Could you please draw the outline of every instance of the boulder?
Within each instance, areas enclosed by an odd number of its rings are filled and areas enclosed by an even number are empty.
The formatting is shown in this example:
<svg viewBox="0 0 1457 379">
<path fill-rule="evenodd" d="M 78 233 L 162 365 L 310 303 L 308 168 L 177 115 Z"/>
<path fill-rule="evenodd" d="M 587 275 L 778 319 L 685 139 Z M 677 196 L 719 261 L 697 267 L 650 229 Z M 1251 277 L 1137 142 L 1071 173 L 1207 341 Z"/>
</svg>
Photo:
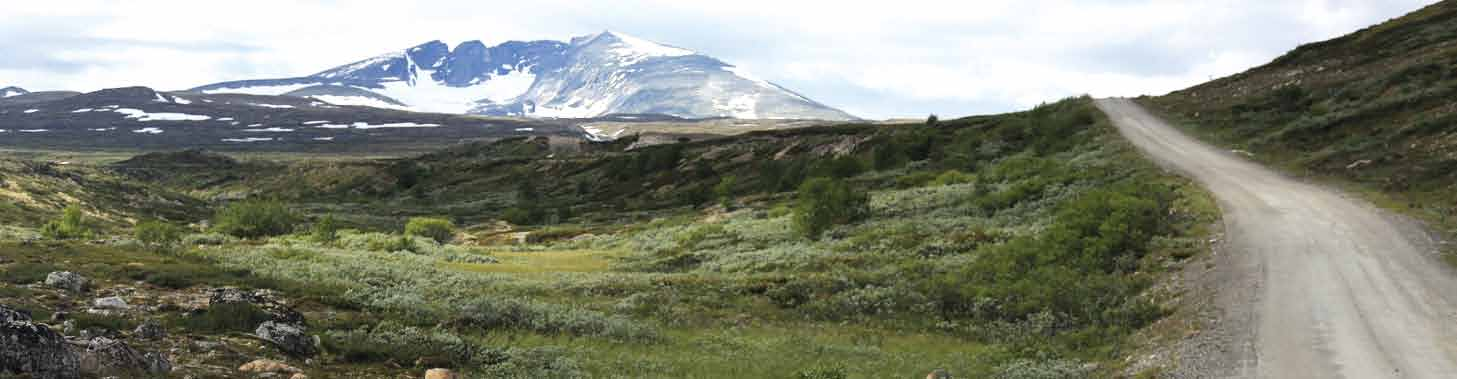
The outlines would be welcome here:
<svg viewBox="0 0 1457 379">
<path fill-rule="evenodd" d="M 308 335 L 303 326 L 298 325 L 267 321 L 260 325 L 255 332 L 258 337 L 273 343 L 282 351 L 288 354 L 301 357 L 307 357 L 315 355 L 317 351 L 314 338 Z"/>
<path fill-rule="evenodd" d="M 425 375 L 425 379 L 457 379 L 457 376 L 452 370 L 440 368 L 433 368 L 426 371 Z"/>
<path fill-rule="evenodd" d="M 131 377 L 165 375 L 171 371 L 171 362 L 161 354 L 153 353 L 142 353 L 134 349 L 124 342 L 106 337 L 97 337 L 73 347 L 78 358 L 81 372 L 89 376 L 102 377 L 110 376 Z"/>
<path fill-rule="evenodd" d="M 15 374 L 24 377 L 67 379 L 77 378 L 81 375 L 77 356 L 69 350 L 64 337 L 43 325 L 30 322 L 30 317 L 19 312 L 0 306 L 0 318 L 7 317 L 13 319 L 0 321 L 0 377 L 9 377 Z M 17 314 L 23 316 L 24 320 L 18 320 Z"/>
<path fill-rule="evenodd" d="M 73 292 L 81 292 L 86 290 L 89 285 L 89 280 L 81 275 L 67 271 L 61 271 L 57 272 L 52 272 L 48 274 L 45 280 L 45 284 L 52 287 L 67 290 Z"/>
<path fill-rule="evenodd" d="M 308 379 L 308 376 L 304 374 L 300 373 L 296 373 L 289 378 L 292 379 Z"/>
<path fill-rule="evenodd" d="M 11 309 L 0 305 L 0 323 L 9 322 L 29 322 L 33 320 L 30 314 L 24 311 Z"/>
<path fill-rule="evenodd" d="M 275 297 L 271 291 L 264 290 L 250 291 L 229 287 L 212 289 L 209 293 L 208 303 L 210 308 L 222 304 L 250 304 L 269 314 L 272 320 L 280 323 L 295 324 L 304 324 L 304 316 Z"/>
<path fill-rule="evenodd" d="M 145 340 L 155 340 L 165 337 L 165 331 L 161 325 L 155 321 L 146 321 L 137 327 L 133 332 L 133 337 Z"/>
<path fill-rule="evenodd" d="M 126 301 L 119 297 L 114 296 L 112 297 L 98 298 L 93 301 L 93 308 L 101 310 L 125 310 L 130 309 L 130 305 L 126 303 Z"/>
<path fill-rule="evenodd" d="M 300 373 L 303 371 L 279 361 L 264 359 L 259 359 L 247 363 L 239 367 L 237 371 L 249 373 Z"/>
</svg>

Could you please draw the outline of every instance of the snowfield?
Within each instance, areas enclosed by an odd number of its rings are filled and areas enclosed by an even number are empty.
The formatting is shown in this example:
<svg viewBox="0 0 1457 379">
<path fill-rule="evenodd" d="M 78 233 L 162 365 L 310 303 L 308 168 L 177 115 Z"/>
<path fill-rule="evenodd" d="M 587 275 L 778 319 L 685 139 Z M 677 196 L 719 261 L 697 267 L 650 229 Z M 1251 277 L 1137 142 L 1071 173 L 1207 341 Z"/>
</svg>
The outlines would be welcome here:
<svg viewBox="0 0 1457 379">
<path fill-rule="evenodd" d="M 128 108 L 119 108 L 111 111 L 114 112 L 124 114 L 126 119 L 134 119 L 141 122 L 160 121 L 204 121 L 211 120 L 212 116 L 186 114 L 182 113 L 149 113 L 143 110 Z"/>
</svg>

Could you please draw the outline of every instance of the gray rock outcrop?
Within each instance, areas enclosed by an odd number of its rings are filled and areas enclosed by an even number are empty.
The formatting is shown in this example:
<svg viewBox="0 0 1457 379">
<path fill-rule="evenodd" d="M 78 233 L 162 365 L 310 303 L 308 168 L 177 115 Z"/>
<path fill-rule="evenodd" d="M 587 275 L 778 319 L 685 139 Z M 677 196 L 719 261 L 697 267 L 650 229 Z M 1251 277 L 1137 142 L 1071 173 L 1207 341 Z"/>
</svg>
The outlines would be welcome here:
<svg viewBox="0 0 1457 379">
<path fill-rule="evenodd" d="M 0 377 L 8 377 L 12 375 L 27 375 L 31 377 L 49 379 L 67 379 L 80 377 L 79 363 L 76 355 L 69 350 L 63 336 L 42 325 L 31 322 L 30 316 L 15 310 L 0 306 Z"/>
<path fill-rule="evenodd" d="M 271 342 L 283 352 L 296 356 L 305 357 L 317 354 L 314 338 L 308 335 L 303 326 L 269 321 L 263 323 L 256 329 L 255 334 L 260 338 Z"/>
<path fill-rule="evenodd" d="M 87 289 L 89 285 L 89 280 L 83 276 L 69 271 L 50 272 L 46 278 L 44 283 L 48 286 L 56 288 L 65 289 L 72 292 L 81 292 Z"/>
</svg>

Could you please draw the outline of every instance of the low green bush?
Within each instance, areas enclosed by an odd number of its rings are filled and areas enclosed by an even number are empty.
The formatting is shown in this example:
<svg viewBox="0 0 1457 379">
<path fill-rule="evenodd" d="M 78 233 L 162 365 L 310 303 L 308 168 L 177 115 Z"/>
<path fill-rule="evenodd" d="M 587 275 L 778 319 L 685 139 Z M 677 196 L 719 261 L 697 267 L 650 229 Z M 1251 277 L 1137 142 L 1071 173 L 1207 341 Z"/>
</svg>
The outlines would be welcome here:
<svg viewBox="0 0 1457 379">
<path fill-rule="evenodd" d="M 88 227 L 81 209 L 75 205 L 70 205 L 63 210 L 62 214 L 58 219 L 48 222 L 42 226 L 41 233 L 43 237 L 56 240 L 79 239 L 90 237 L 93 231 Z"/>
<path fill-rule="evenodd" d="M 14 284 L 30 284 L 43 281 L 49 273 L 62 270 L 58 267 L 48 263 L 23 262 L 13 264 L 0 271 L 0 281 L 3 281 Z"/>
<path fill-rule="evenodd" d="M 393 362 L 409 364 L 415 362 L 426 362 L 435 367 L 444 366 L 454 368 L 475 367 L 500 363 L 508 358 L 504 352 L 479 345 L 446 331 L 425 329 L 388 321 L 354 330 L 328 332 L 323 340 L 325 349 L 348 363 Z"/>
<path fill-rule="evenodd" d="M 213 230 L 236 237 L 249 239 L 282 235 L 290 233 L 299 219 L 298 215 L 281 203 L 273 201 L 244 201 L 230 204 L 216 214 L 213 223 Z"/>
<path fill-rule="evenodd" d="M 136 225 L 134 229 L 134 237 L 140 242 L 147 245 L 156 246 L 169 246 L 174 245 L 181 241 L 186 230 L 180 226 L 160 221 L 144 221 Z"/>
<path fill-rule="evenodd" d="M 442 244 L 449 242 L 453 238 L 455 231 L 454 225 L 450 220 L 439 218 L 419 217 L 415 217 L 408 220 L 405 229 L 405 235 L 425 237 Z"/>
<path fill-rule="evenodd" d="M 795 229 L 808 238 L 817 238 L 826 230 L 833 226 L 847 224 L 863 219 L 869 214 L 868 206 L 869 198 L 867 194 L 854 190 L 846 183 L 828 178 L 814 178 L 805 182 L 799 189 L 793 215 Z"/>
<path fill-rule="evenodd" d="M 561 227 L 554 227 L 546 228 L 530 232 L 525 236 L 525 241 L 533 244 L 565 240 L 589 233 L 586 229 L 580 227 L 570 226 L 563 226 Z"/>
<path fill-rule="evenodd" d="M 181 327 L 192 332 L 214 334 L 233 332 L 252 333 L 260 323 L 272 320 L 272 316 L 256 306 L 248 303 L 224 303 L 211 305 L 208 309 L 201 313 L 193 315 L 185 315 L 175 319 L 175 326 Z"/>
<path fill-rule="evenodd" d="M 318 243 L 331 243 L 337 240 L 340 226 L 332 215 L 326 215 L 314 223 L 310 230 L 309 238 Z"/>
</svg>

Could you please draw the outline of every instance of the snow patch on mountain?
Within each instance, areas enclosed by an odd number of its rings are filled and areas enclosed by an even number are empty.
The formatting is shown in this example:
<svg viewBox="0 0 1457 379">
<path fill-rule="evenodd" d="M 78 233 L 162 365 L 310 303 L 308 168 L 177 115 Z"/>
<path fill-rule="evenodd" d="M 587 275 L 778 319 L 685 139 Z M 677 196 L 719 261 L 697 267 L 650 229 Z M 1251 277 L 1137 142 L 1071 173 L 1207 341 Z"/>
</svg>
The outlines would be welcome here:
<svg viewBox="0 0 1457 379">
<path fill-rule="evenodd" d="M 123 114 L 128 119 L 134 119 L 141 122 L 160 121 L 206 121 L 212 119 L 212 116 L 185 114 L 186 113 L 171 113 L 167 112 L 161 113 L 150 113 L 139 109 L 127 108 L 112 109 L 112 112 Z"/>
<path fill-rule="evenodd" d="M 276 96 L 311 86 L 316 85 L 315 83 L 304 83 L 302 84 L 262 85 L 249 86 L 225 87 L 209 89 L 198 91 L 207 94 L 241 94 L 267 96 Z"/>
<path fill-rule="evenodd" d="M 361 106 L 387 109 L 406 110 L 412 110 L 408 107 L 389 103 L 385 101 L 373 98 L 361 96 L 314 95 L 307 96 L 307 97 L 325 102 L 330 104 L 348 106 Z"/>
<path fill-rule="evenodd" d="M 426 79 L 410 81 L 400 81 L 384 83 L 382 89 L 375 89 L 374 92 L 410 105 L 413 110 L 440 113 L 465 113 L 476 106 L 477 101 L 486 100 L 494 102 L 507 101 L 524 93 L 535 82 L 535 75 L 518 71 L 512 71 L 504 75 L 491 74 L 489 79 L 474 85 L 463 87 L 454 87 L 429 79 L 438 71 L 434 70 L 422 70 L 414 77 Z"/>
</svg>

